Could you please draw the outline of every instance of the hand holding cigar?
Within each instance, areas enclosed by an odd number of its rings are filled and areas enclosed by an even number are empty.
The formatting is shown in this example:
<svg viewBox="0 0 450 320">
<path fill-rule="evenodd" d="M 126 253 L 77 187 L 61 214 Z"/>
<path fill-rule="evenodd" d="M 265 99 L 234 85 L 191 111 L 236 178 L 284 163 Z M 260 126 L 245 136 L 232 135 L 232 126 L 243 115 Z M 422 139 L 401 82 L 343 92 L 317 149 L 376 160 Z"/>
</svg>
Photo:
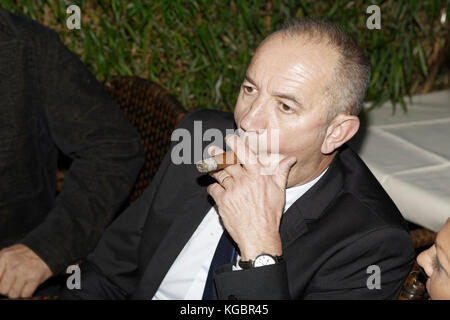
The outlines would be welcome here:
<svg viewBox="0 0 450 320">
<path fill-rule="evenodd" d="M 234 152 L 228 151 L 203 160 L 196 163 L 196 166 L 199 172 L 203 173 L 207 173 L 223 169 L 234 164 L 238 164 L 239 162 Z"/>
</svg>

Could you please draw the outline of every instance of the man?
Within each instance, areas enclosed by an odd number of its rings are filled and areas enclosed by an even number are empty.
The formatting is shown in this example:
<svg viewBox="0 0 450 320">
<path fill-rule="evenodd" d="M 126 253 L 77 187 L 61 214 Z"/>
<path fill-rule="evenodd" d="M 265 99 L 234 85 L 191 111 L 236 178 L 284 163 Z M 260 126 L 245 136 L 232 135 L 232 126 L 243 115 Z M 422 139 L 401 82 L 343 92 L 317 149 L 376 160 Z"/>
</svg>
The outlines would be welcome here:
<svg viewBox="0 0 450 320">
<path fill-rule="evenodd" d="M 199 173 L 192 164 L 175 165 L 170 157 L 177 154 L 175 144 L 164 160 L 151 186 L 105 233 L 95 251 L 81 267 L 81 290 L 65 290 L 61 298 L 161 299 L 391 299 L 396 297 L 414 259 L 414 250 L 404 221 L 394 204 L 358 156 L 344 145 L 359 129 L 359 121 L 356 115 L 363 101 L 369 80 L 369 65 L 354 42 L 347 35 L 331 24 L 314 20 L 300 20 L 271 35 L 258 47 L 244 78 L 233 115 L 221 112 L 206 110 L 193 112 L 183 119 L 178 129 L 194 135 L 199 120 L 204 131 L 217 128 L 223 133 L 230 129 L 241 129 L 245 135 L 261 135 L 263 131 L 278 132 L 279 143 L 277 152 L 272 144 L 268 147 L 269 155 L 277 153 L 282 159 L 271 175 L 264 171 L 271 165 L 263 164 L 252 146 L 236 135 L 228 135 L 225 141 L 241 162 L 210 174 L 215 180 Z M 221 152 L 219 140 L 209 150 L 211 155 Z M 234 261 L 233 244 L 238 253 Z M 198 142 L 191 141 L 192 151 Z"/>
<path fill-rule="evenodd" d="M 118 212 L 131 189 L 143 162 L 143 154 L 139 136 L 118 107 L 108 96 L 96 80 L 73 54 L 60 42 L 56 33 L 24 17 L 13 14 L 0 7 L 0 201 L 0 294 L 14 298 L 31 296 L 38 286 L 53 275 L 61 274 L 69 265 L 86 256 L 95 246 L 103 231 Z M 61 193 L 55 199 L 55 189 L 58 149 L 74 160 L 67 174 Z"/>
</svg>

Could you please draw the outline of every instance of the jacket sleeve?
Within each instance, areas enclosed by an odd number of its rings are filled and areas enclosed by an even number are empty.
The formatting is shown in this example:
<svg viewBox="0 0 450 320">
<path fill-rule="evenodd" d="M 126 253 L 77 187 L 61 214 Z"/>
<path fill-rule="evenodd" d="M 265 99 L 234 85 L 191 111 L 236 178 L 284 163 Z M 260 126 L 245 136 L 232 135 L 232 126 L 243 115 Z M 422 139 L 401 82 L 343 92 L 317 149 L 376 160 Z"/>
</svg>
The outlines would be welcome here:
<svg viewBox="0 0 450 320">
<path fill-rule="evenodd" d="M 394 228 L 383 228 L 369 233 L 350 243 L 344 248 L 327 260 L 314 276 L 302 296 L 293 296 L 289 291 L 287 268 L 288 260 L 279 264 L 241 271 L 232 271 L 230 264 L 216 271 L 215 281 L 220 299 L 255 300 L 320 299 L 396 299 L 414 260 L 414 251 L 408 232 Z M 379 267 L 379 286 L 376 285 L 375 272 L 370 266 Z M 303 259 L 300 252 L 297 259 Z"/>
<path fill-rule="evenodd" d="M 37 43 L 34 57 L 40 78 L 39 85 L 41 94 L 37 98 L 43 100 L 39 104 L 54 143 L 63 153 L 74 160 L 66 176 L 63 189 L 56 199 L 54 208 L 49 212 L 44 222 L 19 241 L 29 247 L 46 262 L 54 274 L 59 274 L 68 266 L 92 251 L 104 230 L 114 217 L 129 194 L 143 163 L 143 149 L 140 143 L 140 137 L 119 108 L 107 94 L 102 87 L 76 56 L 63 45 L 55 32 L 48 30 L 35 39 Z"/>
<path fill-rule="evenodd" d="M 292 299 L 289 292 L 286 265 L 286 261 L 283 261 L 277 264 L 245 270 L 233 271 L 231 263 L 216 270 L 215 275 L 215 282 L 219 300 L 287 300 Z"/>
<path fill-rule="evenodd" d="M 81 289 L 73 289 L 63 288 L 58 299 L 68 300 L 77 299 L 126 299 L 128 295 L 132 293 L 139 279 L 138 260 L 138 255 L 142 232 L 153 197 L 159 184 L 160 178 L 156 177 L 153 181 L 149 188 L 108 227 L 99 242 L 95 250 L 88 256 L 86 261 L 80 265 Z M 158 172 L 158 176 L 161 177 L 167 166 L 167 161 L 164 161 Z"/>
<path fill-rule="evenodd" d="M 397 299 L 402 286 L 414 262 L 415 253 L 410 236 L 405 230 L 389 227 L 385 227 L 370 232 L 353 241 L 326 262 L 318 271 L 306 290 L 304 299 L 344 299 L 349 300 L 362 299 L 366 300 L 373 299 Z"/>
</svg>

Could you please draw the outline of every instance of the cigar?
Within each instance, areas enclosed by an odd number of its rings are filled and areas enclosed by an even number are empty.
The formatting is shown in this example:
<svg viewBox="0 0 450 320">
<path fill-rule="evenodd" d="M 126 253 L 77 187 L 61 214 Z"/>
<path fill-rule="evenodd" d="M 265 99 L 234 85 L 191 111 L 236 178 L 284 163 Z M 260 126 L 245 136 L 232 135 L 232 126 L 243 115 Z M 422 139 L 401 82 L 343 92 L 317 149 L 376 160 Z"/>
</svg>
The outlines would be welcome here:
<svg viewBox="0 0 450 320">
<path fill-rule="evenodd" d="M 208 173 L 214 171 L 223 169 L 234 164 L 240 163 L 239 162 L 235 154 L 231 151 L 229 151 L 203 160 L 196 163 L 196 166 L 199 172 L 204 173 Z"/>
</svg>

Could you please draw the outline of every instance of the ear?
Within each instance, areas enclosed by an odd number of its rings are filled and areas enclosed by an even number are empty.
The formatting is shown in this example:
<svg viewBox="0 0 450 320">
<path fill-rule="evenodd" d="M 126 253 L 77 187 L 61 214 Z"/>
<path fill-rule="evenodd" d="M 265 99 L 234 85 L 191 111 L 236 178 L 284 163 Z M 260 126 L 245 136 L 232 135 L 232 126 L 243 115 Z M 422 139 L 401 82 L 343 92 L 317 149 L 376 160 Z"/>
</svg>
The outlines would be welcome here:
<svg viewBox="0 0 450 320">
<path fill-rule="evenodd" d="M 325 137 L 320 151 L 324 154 L 330 154 L 342 145 L 349 140 L 355 135 L 359 128 L 360 122 L 358 117 L 353 115 L 343 114 L 339 114 L 333 119 L 327 129 Z"/>
</svg>

